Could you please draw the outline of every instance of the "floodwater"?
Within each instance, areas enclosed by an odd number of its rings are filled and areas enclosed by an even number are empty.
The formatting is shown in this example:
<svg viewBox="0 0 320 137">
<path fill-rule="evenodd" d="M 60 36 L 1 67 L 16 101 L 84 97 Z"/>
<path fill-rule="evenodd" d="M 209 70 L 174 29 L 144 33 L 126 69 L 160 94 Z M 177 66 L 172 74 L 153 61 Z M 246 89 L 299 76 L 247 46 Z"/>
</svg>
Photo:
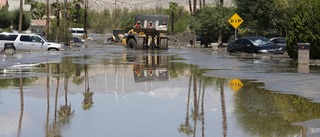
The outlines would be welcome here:
<svg viewBox="0 0 320 137">
<path fill-rule="evenodd" d="M 212 51 L 205 50 L 171 49 L 167 51 L 143 51 L 127 50 L 117 45 L 85 45 L 67 51 L 53 52 L 17 53 L 13 55 L 1 55 L 0 78 L 0 137 L 56 136 L 71 137 L 126 137 L 130 136 L 137 137 L 184 137 L 193 136 L 198 137 L 205 136 L 224 137 L 277 136 L 281 137 L 292 136 L 317 136 L 320 126 L 316 123 L 320 116 L 320 104 L 302 96 L 281 93 L 288 90 L 278 85 L 268 88 L 267 83 L 279 83 L 278 79 L 273 82 L 267 80 L 264 84 L 262 77 L 272 77 L 276 74 L 285 75 L 311 76 L 318 76 L 318 68 L 312 68 L 309 74 L 298 74 L 295 65 L 285 61 L 276 65 L 262 59 L 244 59 L 240 60 L 233 56 L 227 55 L 220 55 Z M 235 78 L 240 78 L 241 83 L 236 83 L 239 87 L 230 88 L 232 77 L 231 72 Z M 256 68 L 253 73 L 247 69 Z M 310 121 L 317 124 L 304 123 Z M 278 90 L 268 90 L 273 88 Z"/>
</svg>

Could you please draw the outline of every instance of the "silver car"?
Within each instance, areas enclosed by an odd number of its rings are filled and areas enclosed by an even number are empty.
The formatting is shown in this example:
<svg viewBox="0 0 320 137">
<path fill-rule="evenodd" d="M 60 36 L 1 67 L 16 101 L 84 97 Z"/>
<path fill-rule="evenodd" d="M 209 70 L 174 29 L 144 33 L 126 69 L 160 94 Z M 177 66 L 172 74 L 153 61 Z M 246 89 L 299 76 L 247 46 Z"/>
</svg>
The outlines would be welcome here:
<svg viewBox="0 0 320 137">
<path fill-rule="evenodd" d="M 57 43 L 50 42 L 41 36 L 34 34 L 13 33 L 0 33 L 0 51 L 4 51 L 7 48 L 12 48 L 17 51 L 58 51 L 65 50 L 65 45 Z"/>
</svg>

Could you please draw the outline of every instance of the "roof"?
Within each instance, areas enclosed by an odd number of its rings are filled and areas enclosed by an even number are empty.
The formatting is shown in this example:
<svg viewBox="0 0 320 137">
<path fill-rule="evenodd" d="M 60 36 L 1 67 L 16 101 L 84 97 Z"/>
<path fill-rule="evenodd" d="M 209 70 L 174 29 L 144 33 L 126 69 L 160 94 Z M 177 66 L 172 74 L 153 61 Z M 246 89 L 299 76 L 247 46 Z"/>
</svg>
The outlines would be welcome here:
<svg viewBox="0 0 320 137">
<path fill-rule="evenodd" d="M 7 5 L 7 0 L 0 0 L 0 9 L 5 6 Z"/>
<path fill-rule="evenodd" d="M 46 26 L 46 20 L 31 20 L 31 26 Z"/>
</svg>

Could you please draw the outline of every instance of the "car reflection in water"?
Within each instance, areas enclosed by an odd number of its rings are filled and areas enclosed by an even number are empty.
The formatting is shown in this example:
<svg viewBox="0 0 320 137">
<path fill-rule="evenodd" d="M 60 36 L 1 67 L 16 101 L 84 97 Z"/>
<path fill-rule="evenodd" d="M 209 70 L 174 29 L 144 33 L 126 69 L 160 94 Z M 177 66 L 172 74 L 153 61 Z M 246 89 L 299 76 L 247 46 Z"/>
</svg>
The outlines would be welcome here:
<svg viewBox="0 0 320 137">
<path fill-rule="evenodd" d="M 137 55 L 127 57 L 127 60 L 133 62 L 133 73 L 135 82 L 145 82 L 150 81 L 148 82 L 157 81 L 168 81 L 169 79 L 168 66 L 168 56 L 160 55 L 159 53 L 155 52 L 154 53 L 148 54 L 135 54 Z M 152 54 L 157 54 L 155 55 L 150 55 Z"/>
</svg>

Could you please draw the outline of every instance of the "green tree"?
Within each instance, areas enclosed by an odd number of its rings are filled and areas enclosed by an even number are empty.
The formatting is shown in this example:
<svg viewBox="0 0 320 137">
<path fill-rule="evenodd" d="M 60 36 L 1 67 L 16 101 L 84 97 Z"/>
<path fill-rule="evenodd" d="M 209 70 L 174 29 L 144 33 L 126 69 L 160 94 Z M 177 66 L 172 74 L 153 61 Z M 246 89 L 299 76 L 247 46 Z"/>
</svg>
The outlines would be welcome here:
<svg viewBox="0 0 320 137">
<path fill-rule="evenodd" d="M 22 30 L 20 31 L 24 31 L 28 29 L 30 25 L 31 19 L 30 14 L 26 13 L 28 12 L 23 12 L 22 17 L 22 28 L 21 28 Z M 12 19 L 13 24 L 13 28 L 17 30 L 19 29 L 19 24 L 20 12 L 19 10 L 15 10 L 13 13 L 13 21 Z"/>
<path fill-rule="evenodd" d="M 287 34 L 286 39 L 287 37 L 287 48 L 288 54 L 291 58 L 296 59 L 297 59 L 297 43 L 310 43 L 311 47 L 310 52 L 310 58 L 319 59 L 320 57 L 320 53 L 319 55 L 320 49 L 320 11 L 319 7 L 320 5 L 320 1 L 318 0 L 302 0 L 297 3 L 292 16 L 288 23 L 288 27 L 286 30 Z"/>
<path fill-rule="evenodd" d="M 53 19 L 50 20 L 51 24 L 50 27 L 50 31 L 49 35 L 48 40 L 55 40 L 56 37 L 54 36 L 57 36 L 57 32 L 59 36 L 58 38 L 58 42 L 64 42 L 65 45 L 69 45 L 69 43 L 71 35 L 70 31 L 67 29 L 64 28 L 69 28 L 69 26 L 67 26 L 67 21 L 62 19 L 60 19 L 60 26 L 58 29 L 57 24 L 57 18 Z M 56 30 L 59 29 L 59 31 Z"/>
<path fill-rule="evenodd" d="M 228 19 L 232 16 L 233 12 L 233 8 L 222 7 L 218 5 L 214 7 L 210 7 L 206 6 L 196 11 L 197 12 L 196 21 L 193 22 L 191 27 L 194 28 L 197 34 L 202 36 L 204 39 L 217 40 L 219 35 L 218 31 L 219 32 L 223 32 L 223 34 L 228 35 L 232 34 L 232 26 L 228 23 Z"/>
<path fill-rule="evenodd" d="M 105 33 L 103 32 L 107 29 L 110 19 L 110 10 L 108 9 L 104 9 L 103 11 L 99 13 L 100 12 L 94 11 L 89 11 L 89 14 L 92 15 L 92 29 L 94 33 Z"/>
<path fill-rule="evenodd" d="M 11 15 L 7 8 L 4 8 L 0 9 L 0 22 L 1 22 L 0 24 L 0 28 L 6 28 L 10 27 L 11 23 L 11 19 L 12 21 L 11 16 Z"/>
<path fill-rule="evenodd" d="M 81 6 L 79 5 L 84 3 L 84 1 L 82 0 L 73 0 L 74 5 L 75 3 L 75 8 L 77 11 L 77 23 L 80 23 L 80 12 Z"/>
<path fill-rule="evenodd" d="M 169 9 L 171 13 L 170 15 L 171 23 L 171 35 L 174 35 L 174 30 L 175 16 L 174 17 L 177 7 L 178 7 L 178 3 L 174 2 L 169 2 Z"/>
<path fill-rule="evenodd" d="M 50 13 L 54 15 L 55 16 L 59 15 L 58 14 L 58 9 L 60 13 L 63 12 L 64 8 L 64 4 L 63 3 L 58 3 L 57 5 L 57 2 L 53 2 L 55 3 L 50 4 L 51 9 L 50 7 Z M 59 4 L 59 8 L 56 6 Z"/>
<path fill-rule="evenodd" d="M 268 30 L 274 27 L 272 22 L 273 20 L 273 16 L 271 11 L 273 10 L 272 7 L 274 0 L 236 0 L 234 1 L 236 6 L 237 7 L 236 12 L 244 21 L 241 26 L 241 28 L 245 28 L 250 29 L 251 34 L 246 34 L 249 35 L 265 35 L 265 31 L 266 32 L 270 31 Z M 229 18 L 232 16 L 228 16 Z"/>
<path fill-rule="evenodd" d="M 178 6 L 174 4 L 176 2 L 173 2 L 171 8 L 167 9 L 164 9 L 164 14 L 171 16 L 168 18 L 172 20 L 170 21 L 169 26 L 169 31 L 173 32 L 174 29 L 174 32 L 181 32 L 186 30 L 189 25 L 188 21 L 190 20 L 190 15 L 189 11 L 185 10 L 183 6 Z M 173 12 L 174 14 L 171 13 Z M 171 4 L 170 2 L 169 4 Z"/>
<path fill-rule="evenodd" d="M 84 10 L 83 8 L 79 9 L 79 11 L 76 9 L 74 5 L 72 6 L 70 6 L 69 20 L 71 21 L 71 26 L 74 28 L 83 28 L 83 23 L 80 23 L 81 22 L 85 21 L 84 20 Z M 79 17 L 78 15 L 79 13 Z M 79 23 L 78 22 L 79 19 Z"/>
<path fill-rule="evenodd" d="M 46 5 L 43 3 L 36 3 L 34 8 L 33 8 L 31 12 L 33 13 L 31 13 L 32 19 L 41 19 L 42 21 L 44 14 L 45 16 L 46 10 Z"/>
</svg>

